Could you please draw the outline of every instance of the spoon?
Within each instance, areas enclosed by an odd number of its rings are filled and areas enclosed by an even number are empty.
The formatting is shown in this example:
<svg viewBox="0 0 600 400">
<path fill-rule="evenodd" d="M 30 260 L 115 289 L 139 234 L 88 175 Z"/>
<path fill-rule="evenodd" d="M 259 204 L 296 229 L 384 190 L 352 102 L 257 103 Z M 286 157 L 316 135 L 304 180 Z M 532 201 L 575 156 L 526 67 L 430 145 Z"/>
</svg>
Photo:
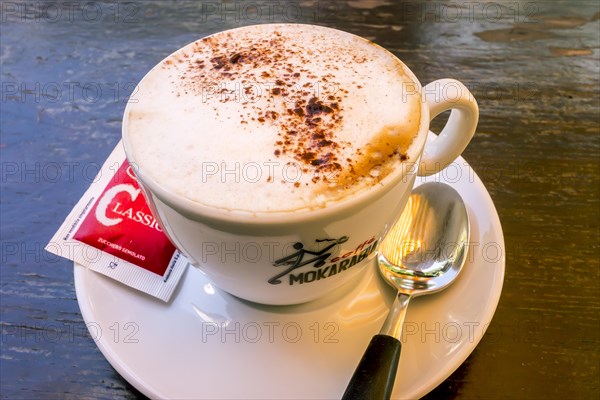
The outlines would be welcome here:
<svg viewBox="0 0 600 400">
<path fill-rule="evenodd" d="M 402 327 L 408 304 L 411 298 L 440 291 L 452 283 L 458 275 L 466 259 L 469 236 L 469 224 L 467 212 L 463 200 L 454 189 L 444 183 L 426 183 L 414 189 L 401 216 L 386 237 L 379 250 L 378 260 L 379 270 L 386 283 L 397 289 L 397 296 L 379 333 L 373 337 L 357 367 L 343 395 L 342 400 L 359 399 L 390 399 L 400 356 Z"/>
</svg>

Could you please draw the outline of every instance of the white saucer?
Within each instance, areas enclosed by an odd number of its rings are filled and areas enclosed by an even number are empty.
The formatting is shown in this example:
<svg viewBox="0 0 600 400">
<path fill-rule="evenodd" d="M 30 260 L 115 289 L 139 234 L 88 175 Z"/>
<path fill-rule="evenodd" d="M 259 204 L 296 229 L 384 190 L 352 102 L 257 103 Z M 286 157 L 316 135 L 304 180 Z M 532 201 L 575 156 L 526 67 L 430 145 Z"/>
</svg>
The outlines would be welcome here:
<svg viewBox="0 0 600 400">
<path fill-rule="evenodd" d="M 234 399 L 243 398 L 266 399 L 339 399 L 371 337 L 379 331 L 395 293 L 378 277 L 374 265 L 365 276 L 323 299 L 294 307 L 270 307 L 246 303 L 219 290 L 196 268 L 189 267 L 171 303 L 163 303 L 79 265 L 75 265 L 75 286 L 82 315 L 100 350 L 116 370 L 137 389 L 151 398 L 194 399 Z M 471 245 L 468 260 L 460 277 L 451 287 L 438 294 L 412 300 L 406 317 L 402 353 L 392 398 L 417 398 L 423 396 L 442 382 L 468 357 L 482 337 L 495 311 L 501 292 L 505 266 L 504 242 L 500 223 L 493 202 L 479 178 L 463 159 L 459 159 L 440 174 L 418 180 L 418 184 L 431 181 L 444 181 L 456 188 L 466 202 L 471 224 Z"/>
</svg>

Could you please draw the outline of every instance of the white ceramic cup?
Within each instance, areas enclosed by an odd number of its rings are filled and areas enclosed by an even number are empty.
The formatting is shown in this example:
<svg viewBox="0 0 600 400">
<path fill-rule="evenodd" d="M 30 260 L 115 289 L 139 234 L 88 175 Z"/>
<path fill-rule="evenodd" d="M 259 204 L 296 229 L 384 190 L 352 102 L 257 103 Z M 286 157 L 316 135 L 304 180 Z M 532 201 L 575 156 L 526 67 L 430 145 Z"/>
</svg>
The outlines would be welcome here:
<svg viewBox="0 0 600 400">
<path fill-rule="evenodd" d="M 240 213 L 209 207 L 190 200 L 164 188 L 141 170 L 135 172 L 152 210 L 173 243 L 220 288 L 238 297 L 255 302 L 278 305 L 294 304 L 313 300 L 341 286 L 363 272 L 375 255 L 377 246 L 403 211 L 417 175 L 430 175 L 438 172 L 456 159 L 466 147 L 475 132 L 478 120 L 478 107 L 474 98 L 464 85 L 453 79 L 438 80 L 422 87 L 416 77 L 406 68 L 415 83 L 414 90 L 421 93 L 421 118 L 419 130 L 408 151 L 409 160 L 374 186 L 319 209 L 304 209 L 290 212 Z M 428 134 L 430 121 L 445 110 L 452 110 L 448 121 L 438 136 Z M 136 164 L 128 137 L 126 108 L 123 124 L 123 141 L 128 160 L 132 165 Z M 389 57 L 396 57 L 388 52 Z"/>
</svg>

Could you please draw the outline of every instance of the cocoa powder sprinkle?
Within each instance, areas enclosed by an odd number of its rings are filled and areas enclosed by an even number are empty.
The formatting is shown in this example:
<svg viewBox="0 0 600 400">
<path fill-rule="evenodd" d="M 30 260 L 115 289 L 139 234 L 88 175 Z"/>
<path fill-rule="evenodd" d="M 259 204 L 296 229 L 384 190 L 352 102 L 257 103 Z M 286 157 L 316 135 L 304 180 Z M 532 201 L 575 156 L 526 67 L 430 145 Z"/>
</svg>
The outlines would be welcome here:
<svg viewBox="0 0 600 400">
<path fill-rule="evenodd" d="M 339 163 L 341 151 L 348 148 L 349 143 L 339 142 L 335 134 L 340 128 L 344 119 L 344 99 L 350 92 L 335 82 L 335 75 L 328 73 L 318 75 L 308 67 L 316 55 L 315 51 L 301 52 L 286 45 L 286 37 L 276 30 L 270 38 L 261 40 L 236 41 L 225 35 L 220 40 L 213 37 L 200 40 L 191 50 L 199 53 L 210 52 L 206 62 L 186 54 L 177 59 L 180 78 L 185 89 L 207 97 L 208 101 L 224 103 L 236 101 L 241 108 L 240 124 L 271 124 L 277 131 L 278 140 L 273 143 L 273 154 L 277 157 L 287 154 L 301 165 L 305 166 L 314 175 L 312 182 L 329 182 L 337 178 L 345 168 L 344 179 L 353 171 L 352 160 L 346 157 L 343 166 Z M 266 86 L 266 93 L 276 97 L 267 98 L 265 105 L 254 106 L 260 98 L 262 89 L 263 97 Z M 299 64 L 286 62 L 293 56 L 302 60 Z M 319 91 L 324 87 L 336 88 L 334 93 L 327 90 Z M 327 66 L 329 71 L 336 69 L 336 63 Z M 300 183 L 296 182 L 294 186 L 298 187 Z M 168 59 L 165 64 L 173 62 Z"/>
</svg>

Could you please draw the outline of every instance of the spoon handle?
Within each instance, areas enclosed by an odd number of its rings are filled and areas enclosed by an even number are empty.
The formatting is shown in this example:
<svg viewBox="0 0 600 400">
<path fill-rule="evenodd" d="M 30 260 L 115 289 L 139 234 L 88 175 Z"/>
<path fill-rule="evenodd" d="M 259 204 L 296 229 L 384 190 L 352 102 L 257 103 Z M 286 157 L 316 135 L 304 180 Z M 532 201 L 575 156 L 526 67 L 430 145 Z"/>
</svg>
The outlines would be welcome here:
<svg viewBox="0 0 600 400">
<path fill-rule="evenodd" d="M 369 399 L 369 400 L 388 399 L 390 398 L 396 375 L 401 349 L 401 344 L 399 340 L 393 337 L 379 333 L 372 338 L 351 379 L 342 397 L 342 400 Z"/>
</svg>

